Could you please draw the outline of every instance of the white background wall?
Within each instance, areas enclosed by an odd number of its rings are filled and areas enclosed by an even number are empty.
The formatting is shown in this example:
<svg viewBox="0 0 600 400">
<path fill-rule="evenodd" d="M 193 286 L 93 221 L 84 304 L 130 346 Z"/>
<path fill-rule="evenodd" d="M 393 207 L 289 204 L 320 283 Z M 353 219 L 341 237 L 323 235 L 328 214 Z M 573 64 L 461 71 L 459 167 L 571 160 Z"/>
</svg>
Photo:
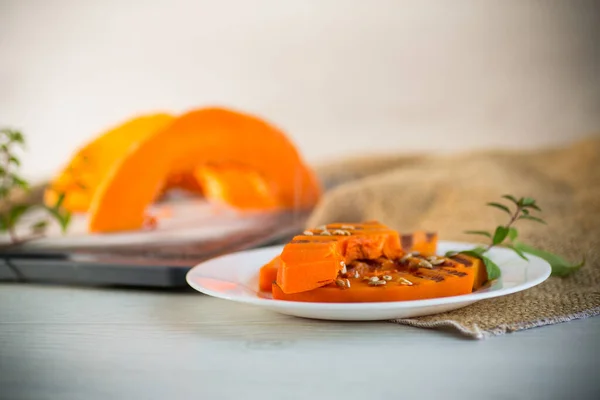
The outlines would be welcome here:
<svg viewBox="0 0 600 400">
<path fill-rule="evenodd" d="M 72 151 L 101 130 L 137 113 L 155 110 L 181 112 L 197 106 L 221 104 L 257 113 L 284 127 L 311 162 L 350 153 L 425 150 L 454 151 L 468 147 L 530 147 L 562 143 L 600 131 L 600 9 L 598 1 L 468 0 L 457 1 L 339 0 L 192 0 L 0 0 L 0 124 L 22 128 L 31 142 L 24 162 L 27 176 L 47 176 L 65 162 Z"/>
</svg>

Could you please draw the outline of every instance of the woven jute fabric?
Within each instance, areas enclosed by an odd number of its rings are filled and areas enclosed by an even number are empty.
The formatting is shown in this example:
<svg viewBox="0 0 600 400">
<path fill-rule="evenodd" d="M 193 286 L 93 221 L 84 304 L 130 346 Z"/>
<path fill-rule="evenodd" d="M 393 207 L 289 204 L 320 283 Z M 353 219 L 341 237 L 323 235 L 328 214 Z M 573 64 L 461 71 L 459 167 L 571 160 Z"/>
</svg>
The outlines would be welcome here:
<svg viewBox="0 0 600 400">
<path fill-rule="evenodd" d="M 506 213 L 485 206 L 486 202 L 500 200 L 501 194 L 534 197 L 542 209 L 547 226 L 523 220 L 518 226 L 522 241 L 542 249 L 556 253 L 575 263 L 585 257 L 587 263 L 580 271 L 566 278 L 552 277 L 539 286 L 511 295 L 482 301 L 458 310 L 430 316 L 392 321 L 397 323 L 419 327 L 451 329 L 475 339 L 600 314 L 600 135 L 565 147 L 524 152 L 510 151 L 489 151 L 449 156 L 383 156 L 347 159 L 318 167 L 317 172 L 329 189 L 308 221 L 307 226 L 315 226 L 336 221 L 378 220 L 396 229 L 406 232 L 419 229 L 438 231 L 442 240 L 474 241 L 474 237 L 461 233 L 466 230 L 491 229 L 506 221 Z"/>
</svg>

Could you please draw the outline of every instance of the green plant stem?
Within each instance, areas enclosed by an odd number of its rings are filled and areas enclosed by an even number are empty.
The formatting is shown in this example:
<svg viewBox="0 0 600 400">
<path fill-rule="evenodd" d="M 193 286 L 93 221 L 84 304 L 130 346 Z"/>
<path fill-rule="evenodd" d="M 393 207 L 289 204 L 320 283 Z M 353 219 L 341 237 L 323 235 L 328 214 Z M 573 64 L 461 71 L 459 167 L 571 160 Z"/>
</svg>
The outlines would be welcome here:
<svg viewBox="0 0 600 400">
<path fill-rule="evenodd" d="M 523 208 L 521 206 L 517 206 L 517 208 L 515 212 L 511 217 L 509 221 L 504 227 L 507 229 L 511 228 L 511 227 L 518 219 L 521 213 Z M 484 250 L 482 254 L 485 253 L 495 246 L 492 239 L 492 241 Z"/>
</svg>

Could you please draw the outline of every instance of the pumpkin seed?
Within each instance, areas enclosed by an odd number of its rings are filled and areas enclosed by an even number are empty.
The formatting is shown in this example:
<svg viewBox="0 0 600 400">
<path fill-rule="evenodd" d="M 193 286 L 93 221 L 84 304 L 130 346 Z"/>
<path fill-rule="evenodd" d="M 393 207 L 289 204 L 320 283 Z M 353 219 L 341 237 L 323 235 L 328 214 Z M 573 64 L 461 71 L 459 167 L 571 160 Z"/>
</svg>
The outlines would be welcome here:
<svg viewBox="0 0 600 400">
<path fill-rule="evenodd" d="M 346 285 L 345 281 L 341 279 L 337 279 L 335 282 L 337 286 L 341 287 L 343 287 L 341 288 L 346 287 Z"/>
<path fill-rule="evenodd" d="M 398 280 L 398 281 L 401 285 L 405 285 L 412 286 L 413 284 L 412 282 L 402 277 L 401 276 Z"/>
<path fill-rule="evenodd" d="M 392 279 L 392 277 L 388 275 L 384 275 L 383 274 L 382 279 L 386 281 L 391 281 Z"/>
<path fill-rule="evenodd" d="M 387 284 L 387 282 L 383 280 L 379 280 L 377 281 L 370 281 L 369 280 L 368 285 L 373 286 L 382 286 Z"/>
<path fill-rule="evenodd" d="M 429 269 L 433 268 L 433 265 L 429 262 L 425 260 L 420 260 L 418 264 L 419 267 L 429 268 Z"/>
<path fill-rule="evenodd" d="M 313 232 L 308 230 L 307 230 L 303 232 L 304 235 L 311 236 L 313 235 Z"/>
<path fill-rule="evenodd" d="M 369 279 L 370 282 L 375 282 L 379 281 L 379 277 L 375 276 L 374 276 L 370 278 Z"/>
<path fill-rule="evenodd" d="M 346 264 L 342 261 L 341 260 L 340 264 L 342 267 L 341 271 L 339 271 L 343 274 L 346 274 L 347 273 L 347 269 Z"/>
</svg>

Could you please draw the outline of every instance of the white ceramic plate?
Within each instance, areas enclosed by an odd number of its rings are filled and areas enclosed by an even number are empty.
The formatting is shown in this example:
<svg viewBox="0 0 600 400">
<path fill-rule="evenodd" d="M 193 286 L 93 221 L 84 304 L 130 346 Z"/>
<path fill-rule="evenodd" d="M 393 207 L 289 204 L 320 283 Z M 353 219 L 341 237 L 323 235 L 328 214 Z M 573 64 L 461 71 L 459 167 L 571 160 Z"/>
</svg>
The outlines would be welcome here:
<svg viewBox="0 0 600 400">
<path fill-rule="evenodd" d="M 422 300 L 408 301 L 368 303 L 315 303 L 274 300 L 267 294 L 258 291 L 258 272 L 261 267 L 282 251 L 282 245 L 230 254 L 201 263 L 189 271 L 186 278 L 189 285 L 200 292 L 219 298 L 253 305 L 284 314 L 300 317 L 331 320 L 352 320 L 356 321 L 383 320 L 415 317 L 440 313 L 464 307 L 480 300 L 507 295 L 527 289 L 539 284 L 549 277 L 551 270 L 547 262 L 537 257 L 529 256 L 529 261 L 523 260 L 510 250 L 503 248 L 492 248 L 488 254 L 498 265 L 502 272 L 502 277 L 488 287 L 467 295 Z M 438 253 L 442 254 L 450 250 L 465 250 L 477 246 L 473 244 L 441 241 L 438 247 Z"/>
</svg>

